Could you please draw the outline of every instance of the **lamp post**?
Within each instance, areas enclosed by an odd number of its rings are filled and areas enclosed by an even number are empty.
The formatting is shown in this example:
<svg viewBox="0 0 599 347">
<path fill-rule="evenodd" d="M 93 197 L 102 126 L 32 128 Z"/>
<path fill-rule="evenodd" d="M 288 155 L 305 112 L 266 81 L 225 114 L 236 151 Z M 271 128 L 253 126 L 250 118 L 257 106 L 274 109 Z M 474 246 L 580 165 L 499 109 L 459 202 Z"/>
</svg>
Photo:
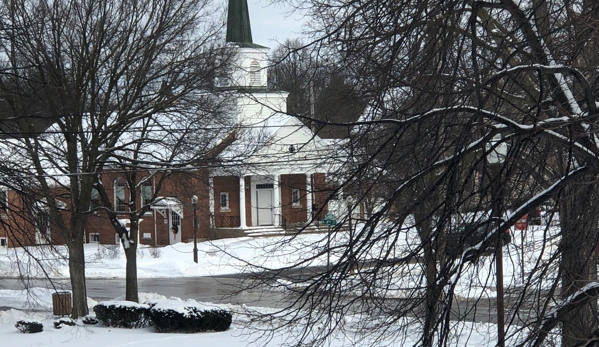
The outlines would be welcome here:
<svg viewBox="0 0 599 347">
<path fill-rule="evenodd" d="M 195 194 L 191 199 L 192 205 L 193 205 L 194 215 L 193 221 L 194 235 L 194 245 L 193 252 L 194 261 L 197 265 L 198 261 L 197 237 L 198 224 L 199 224 L 197 213 L 198 198 Z"/>
<path fill-rule="evenodd" d="M 497 228 L 500 224 L 501 218 L 501 199 L 502 199 L 500 178 L 501 166 L 505 161 L 507 153 L 507 144 L 501 141 L 501 135 L 495 135 L 491 141 L 487 146 L 488 155 L 487 160 L 492 170 L 491 185 L 492 207 L 491 217 L 495 222 Z M 496 281 L 497 305 L 498 347 L 505 347 L 504 309 L 503 263 L 502 236 L 498 234 L 495 257 L 496 263 Z"/>
</svg>

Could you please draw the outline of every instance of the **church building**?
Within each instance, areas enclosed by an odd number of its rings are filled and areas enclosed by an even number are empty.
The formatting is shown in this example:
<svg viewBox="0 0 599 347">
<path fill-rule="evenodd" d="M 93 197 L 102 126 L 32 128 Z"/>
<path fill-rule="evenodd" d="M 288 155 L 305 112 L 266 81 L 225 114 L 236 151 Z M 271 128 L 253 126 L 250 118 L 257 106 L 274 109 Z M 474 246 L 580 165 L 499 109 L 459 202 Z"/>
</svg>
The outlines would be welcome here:
<svg viewBox="0 0 599 347">
<path fill-rule="evenodd" d="M 247 0 L 229 0 L 226 41 L 228 46 L 235 51 L 235 63 L 230 78 L 217 80 L 218 87 L 229 94 L 235 104 L 233 116 L 237 124 L 233 141 L 219 154 L 222 165 L 217 168 L 178 173 L 171 176 L 156 195 L 156 181 L 160 179 L 160 174 L 139 173 L 140 192 L 132 195 L 119 172 L 105 171 L 100 178 L 120 222 L 128 228 L 129 224 L 128 206 L 131 199 L 139 199 L 137 206 L 151 206 L 139 223 L 138 243 L 156 246 L 192 241 L 194 237 L 194 215 L 199 216 L 197 239 L 211 239 L 237 236 L 278 234 L 316 228 L 326 213 L 330 193 L 327 182 L 331 152 L 328 143 L 315 134 L 295 116 L 287 114 L 286 101 L 288 93 L 283 91 L 271 91 L 268 86 L 268 55 L 269 48 L 253 43 Z M 43 208 L 27 208 L 27 203 L 14 192 L 0 190 L 0 216 L 4 221 L 0 234 L 0 247 L 63 243 L 62 236 L 51 224 Z M 120 242 L 104 210 L 100 208 L 97 193 L 92 198 L 92 207 L 85 229 L 85 240 L 89 243 L 116 244 Z M 11 209 L 31 212 L 28 218 L 11 213 Z M 68 211 L 68 201 L 63 201 L 64 210 Z M 195 207 L 192 202 L 195 195 Z"/>
</svg>

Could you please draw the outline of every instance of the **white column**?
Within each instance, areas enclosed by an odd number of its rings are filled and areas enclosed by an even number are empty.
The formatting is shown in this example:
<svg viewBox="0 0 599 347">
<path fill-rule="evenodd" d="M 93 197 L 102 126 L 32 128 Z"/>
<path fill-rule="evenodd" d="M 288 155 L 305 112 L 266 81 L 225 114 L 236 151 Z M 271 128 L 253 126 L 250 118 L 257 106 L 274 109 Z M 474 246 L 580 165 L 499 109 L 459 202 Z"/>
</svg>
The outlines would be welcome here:
<svg viewBox="0 0 599 347">
<path fill-rule="evenodd" d="M 215 209 L 214 190 L 214 186 L 213 179 L 211 176 L 209 179 L 209 208 L 210 218 L 209 216 L 210 223 L 210 227 L 213 228 L 215 227 L 214 223 Z"/>
<path fill-rule="evenodd" d="M 239 204 L 240 220 L 240 228 L 247 228 L 246 216 L 245 191 L 245 183 L 244 176 L 242 175 L 239 180 L 240 198 Z"/>
<path fill-rule="evenodd" d="M 281 205 L 280 200 L 281 202 L 280 179 L 280 175 L 276 174 L 278 175 L 274 175 L 273 180 L 273 195 L 274 215 L 274 219 L 273 221 L 275 226 L 281 226 L 281 220 L 282 222 L 281 215 Z"/>
<path fill-rule="evenodd" d="M 312 217 L 312 203 L 313 205 L 312 198 L 312 187 L 311 174 L 307 173 L 306 174 L 306 195 L 307 215 L 307 222 L 311 221 Z"/>
</svg>

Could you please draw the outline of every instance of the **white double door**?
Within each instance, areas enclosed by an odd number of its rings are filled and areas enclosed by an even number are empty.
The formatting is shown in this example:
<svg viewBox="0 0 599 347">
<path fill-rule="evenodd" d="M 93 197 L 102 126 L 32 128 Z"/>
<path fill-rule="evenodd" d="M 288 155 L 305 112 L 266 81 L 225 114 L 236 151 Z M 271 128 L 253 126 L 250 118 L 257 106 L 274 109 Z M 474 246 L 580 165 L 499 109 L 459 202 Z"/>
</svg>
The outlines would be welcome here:
<svg viewBox="0 0 599 347">
<path fill-rule="evenodd" d="M 273 189 L 256 189 L 256 197 L 257 219 L 256 221 L 258 226 L 273 225 L 274 216 L 273 215 L 274 210 L 273 199 Z"/>
</svg>

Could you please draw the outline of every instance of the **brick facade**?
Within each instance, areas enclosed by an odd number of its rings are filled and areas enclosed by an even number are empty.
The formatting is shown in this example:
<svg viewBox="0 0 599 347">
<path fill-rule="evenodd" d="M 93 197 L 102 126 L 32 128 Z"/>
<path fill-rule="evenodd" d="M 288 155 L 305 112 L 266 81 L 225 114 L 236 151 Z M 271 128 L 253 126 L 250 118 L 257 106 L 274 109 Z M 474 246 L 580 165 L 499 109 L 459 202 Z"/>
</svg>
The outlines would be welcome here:
<svg viewBox="0 0 599 347">
<path fill-rule="evenodd" d="M 214 213 L 213 220 L 217 234 L 211 233 L 209 183 L 207 171 L 176 174 L 164 178 L 155 174 L 151 179 L 152 195 L 157 186 L 161 186 L 158 197 L 177 198 L 182 204 L 183 217 L 180 222 L 180 240 L 185 243 L 194 239 L 193 222 L 193 207 L 190 200 L 193 195 L 198 196 L 198 208 L 197 213 L 199 218 L 198 239 L 218 236 L 218 228 L 236 228 L 240 226 L 240 198 L 239 176 L 216 176 L 212 178 L 214 193 Z M 303 225 L 309 220 L 308 212 L 312 210 L 307 198 L 307 178 L 311 179 L 311 202 L 318 207 L 316 220 L 321 220 L 327 211 L 326 203 L 329 195 L 324 173 L 316 173 L 312 175 L 298 174 L 288 174 L 280 175 L 279 187 L 280 197 L 281 225 Z M 6 241 L 9 247 L 37 244 L 35 220 L 31 213 L 31 204 L 14 191 L 7 191 L 8 210 L 0 209 L 0 240 Z M 148 245 L 166 245 L 174 242 L 168 212 L 163 215 L 151 208 L 142 216 L 139 226 L 139 242 Z M 89 214 L 85 229 L 85 242 L 98 242 L 104 244 L 114 244 L 118 242 L 115 231 L 110 222 L 106 212 L 101 206 Z M 244 176 L 246 227 L 252 227 L 252 176 Z M 117 171 L 102 174 L 102 182 L 110 200 L 114 205 L 115 193 L 115 180 L 122 178 Z M 124 204 L 139 209 L 142 202 L 141 193 L 139 189 L 134 192 L 124 187 Z M 58 232 L 57 223 L 50 223 L 51 243 L 58 244 L 63 243 L 63 233 Z M 221 208 L 221 193 L 228 193 L 228 208 Z M 299 191 L 299 204 L 293 204 L 292 193 L 295 188 Z M 129 219 L 130 215 L 125 211 L 118 214 L 118 218 L 123 221 Z M 68 212 L 68 201 L 64 201 L 67 193 L 61 192 L 61 201 L 67 205 Z M 139 174 L 138 183 L 150 174 Z M 64 215 L 63 220 L 68 222 L 70 216 Z M 130 203 L 134 197 L 135 203 Z"/>
<path fill-rule="evenodd" d="M 307 211 L 312 206 L 307 206 L 306 187 L 307 176 L 304 174 L 292 174 L 290 175 L 281 175 L 280 180 L 281 202 L 281 208 L 282 214 L 286 221 L 287 226 L 307 222 Z M 300 204 L 295 206 L 292 202 L 292 192 L 294 189 L 298 189 L 300 194 Z"/>
</svg>

